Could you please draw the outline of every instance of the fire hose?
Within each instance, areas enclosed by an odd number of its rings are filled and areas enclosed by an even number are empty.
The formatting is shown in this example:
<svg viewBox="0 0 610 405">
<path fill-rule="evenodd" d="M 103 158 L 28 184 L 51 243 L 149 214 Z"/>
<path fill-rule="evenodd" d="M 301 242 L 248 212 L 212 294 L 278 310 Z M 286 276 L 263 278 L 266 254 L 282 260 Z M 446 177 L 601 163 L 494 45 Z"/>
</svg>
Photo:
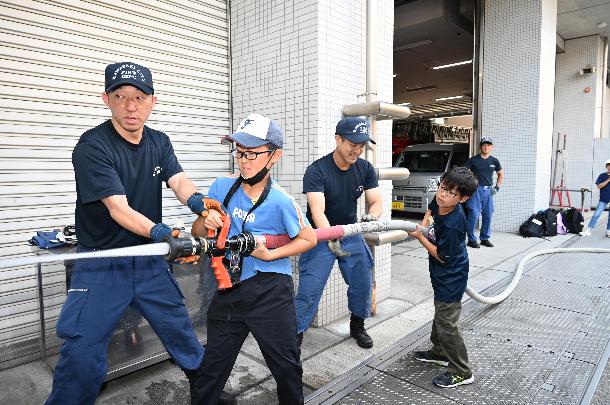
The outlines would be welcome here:
<svg viewBox="0 0 610 405">
<path fill-rule="evenodd" d="M 0 268 L 14 267 L 42 263 L 78 259 L 141 256 L 148 256 L 155 255 L 162 256 L 169 262 L 179 259 L 202 255 L 209 255 L 212 259 L 212 265 L 220 289 L 230 288 L 234 284 L 239 282 L 240 273 L 232 262 L 228 269 L 221 263 L 228 253 L 229 257 L 241 257 L 250 255 L 256 247 L 258 238 L 267 248 L 276 248 L 287 244 L 291 240 L 288 235 L 266 235 L 255 237 L 251 232 L 245 232 L 226 238 L 230 222 L 226 221 L 219 235 L 209 233 L 207 237 L 172 237 L 165 242 L 113 249 L 84 252 L 19 258 L 6 260 L 0 263 Z M 409 221 L 402 221 L 393 220 L 367 222 L 345 225 L 338 225 L 327 228 L 320 228 L 315 230 L 318 241 L 334 240 L 365 233 L 393 230 L 414 231 L 418 225 Z M 559 248 L 539 251 L 528 254 L 519 263 L 510 283 L 501 293 L 492 297 L 485 297 L 476 292 L 470 286 L 466 286 L 466 293 L 475 300 L 485 304 L 496 304 L 506 299 L 516 287 L 522 274 L 526 262 L 537 256 L 556 253 L 588 252 L 593 253 L 610 253 L 610 249 L 592 248 Z M 428 229 L 420 228 L 425 233 Z"/>
</svg>

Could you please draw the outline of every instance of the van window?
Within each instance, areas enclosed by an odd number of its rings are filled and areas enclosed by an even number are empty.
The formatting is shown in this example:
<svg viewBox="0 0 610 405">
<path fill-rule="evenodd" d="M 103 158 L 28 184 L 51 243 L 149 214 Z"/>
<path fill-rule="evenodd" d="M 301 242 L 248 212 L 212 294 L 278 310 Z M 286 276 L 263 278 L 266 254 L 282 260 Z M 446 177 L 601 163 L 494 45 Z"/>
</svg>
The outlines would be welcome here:
<svg viewBox="0 0 610 405">
<path fill-rule="evenodd" d="M 455 152 L 453 156 L 451 165 L 452 167 L 463 166 L 464 164 L 468 158 L 468 154 L 463 152 Z"/>
<path fill-rule="evenodd" d="M 410 172 L 414 173 L 439 172 L 444 172 L 446 169 L 450 153 L 449 151 L 410 151 L 402 153 L 396 162 L 395 167 L 404 167 L 408 168 Z"/>
</svg>

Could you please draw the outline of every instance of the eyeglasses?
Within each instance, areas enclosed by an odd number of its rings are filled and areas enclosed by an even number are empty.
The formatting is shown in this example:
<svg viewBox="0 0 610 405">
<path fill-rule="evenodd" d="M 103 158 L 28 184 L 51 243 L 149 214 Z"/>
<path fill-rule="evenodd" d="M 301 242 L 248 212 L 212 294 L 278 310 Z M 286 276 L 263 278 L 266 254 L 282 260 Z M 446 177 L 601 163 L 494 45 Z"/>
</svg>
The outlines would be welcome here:
<svg viewBox="0 0 610 405">
<path fill-rule="evenodd" d="M 455 198 L 458 194 L 458 193 L 451 190 L 441 185 L 439 189 L 439 191 L 443 193 L 447 196 L 451 198 Z"/>
<path fill-rule="evenodd" d="M 273 150 L 269 150 L 257 152 L 251 151 L 245 150 L 247 151 L 241 151 L 236 149 L 232 149 L 231 152 L 232 156 L 238 159 L 240 159 L 244 157 L 248 160 L 256 160 L 259 155 L 267 153 L 271 153 L 275 151 Z"/>
</svg>

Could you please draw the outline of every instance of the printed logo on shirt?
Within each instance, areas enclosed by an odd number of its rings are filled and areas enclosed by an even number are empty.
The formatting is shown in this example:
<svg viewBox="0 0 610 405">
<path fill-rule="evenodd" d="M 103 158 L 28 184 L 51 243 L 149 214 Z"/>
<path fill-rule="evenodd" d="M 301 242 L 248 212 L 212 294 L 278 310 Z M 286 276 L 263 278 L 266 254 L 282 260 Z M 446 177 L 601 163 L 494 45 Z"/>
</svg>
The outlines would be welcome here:
<svg viewBox="0 0 610 405">
<path fill-rule="evenodd" d="M 364 190 L 363 185 L 359 185 L 356 190 L 358 192 L 363 192 Z"/>
<path fill-rule="evenodd" d="M 157 176 L 158 175 L 162 172 L 162 168 L 160 166 L 156 166 L 153 171 L 153 177 Z"/>
<path fill-rule="evenodd" d="M 238 207 L 235 207 L 232 214 L 233 217 L 241 219 L 243 221 L 253 223 L 255 220 L 255 213 L 253 212 L 248 215 L 246 220 L 246 218 L 247 212 L 243 210 Z"/>
<path fill-rule="evenodd" d="M 490 168 L 491 168 L 495 169 L 495 165 L 494 164 L 490 164 Z"/>
<path fill-rule="evenodd" d="M 434 224 L 430 224 L 429 226 L 428 233 L 428 240 L 436 244 L 436 241 Z"/>
</svg>

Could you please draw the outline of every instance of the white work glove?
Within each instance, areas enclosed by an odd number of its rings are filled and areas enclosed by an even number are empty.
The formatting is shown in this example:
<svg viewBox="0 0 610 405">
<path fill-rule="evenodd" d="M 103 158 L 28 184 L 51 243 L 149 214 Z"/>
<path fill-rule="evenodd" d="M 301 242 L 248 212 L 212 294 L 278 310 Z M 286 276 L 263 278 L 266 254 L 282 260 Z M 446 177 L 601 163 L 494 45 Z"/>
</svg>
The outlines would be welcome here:
<svg viewBox="0 0 610 405">
<path fill-rule="evenodd" d="M 344 257 L 352 255 L 350 254 L 352 253 L 343 250 L 340 244 L 340 240 L 328 240 L 327 243 L 330 250 L 336 257 Z"/>
<path fill-rule="evenodd" d="M 378 221 L 379 219 L 379 217 L 369 213 L 362 215 L 360 222 L 367 222 Z"/>
</svg>

